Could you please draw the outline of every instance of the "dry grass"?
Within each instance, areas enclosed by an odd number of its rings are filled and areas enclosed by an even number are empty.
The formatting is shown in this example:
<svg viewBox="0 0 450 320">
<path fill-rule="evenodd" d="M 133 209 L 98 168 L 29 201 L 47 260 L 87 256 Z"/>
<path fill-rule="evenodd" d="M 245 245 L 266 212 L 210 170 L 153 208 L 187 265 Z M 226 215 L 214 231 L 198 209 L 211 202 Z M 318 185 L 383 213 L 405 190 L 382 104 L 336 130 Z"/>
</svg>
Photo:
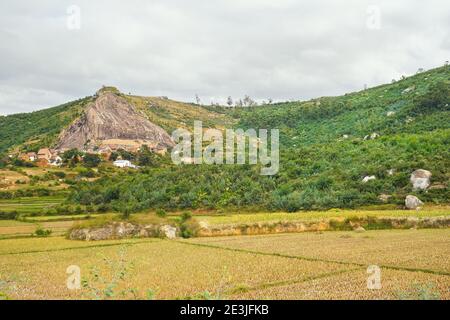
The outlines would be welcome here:
<svg viewBox="0 0 450 320">
<path fill-rule="evenodd" d="M 155 239 L 144 243 L 135 242 L 126 248 L 125 260 L 135 267 L 122 287 L 136 289 L 141 295 L 149 289 L 157 290 L 159 298 L 182 298 L 191 297 L 207 290 L 213 293 L 222 286 L 226 290 L 232 290 L 237 287 L 252 287 L 268 282 L 295 281 L 325 274 L 332 274 L 343 270 L 347 267 L 338 264 L 295 261 L 283 258 L 225 251 L 215 249 L 184 245 L 179 243 Z M 66 267 L 74 264 L 80 266 L 83 274 L 88 277 L 90 267 L 97 266 L 106 277 L 111 276 L 104 259 L 111 260 L 117 259 L 118 246 L 105 246 L 108 242 L 96 243 L 88 248 L 67 249 L 64 245 L 65 239 L 41 239 L 40 246 L 45 246 L 46 241 L 60 241 L 60 249 L 55 251 L 55 248 L 42 252 L 2 255 L 0 265 L 1 280 L 8 282 L 7 294 L 13 298 L 47 299 L 52 298 L 80 298 L 84 292 L 73 293 L 65 287 Z M 22 239 L 22 245 L 27 241 Z M 73 245 L 70 240 L 68 245 Z"/>
<path fill-rule="evenodd" d="M 335 261 L 368 265 L 390 266 L 414 269 L 421 269 L 445 273 L 450 273 L 450 229 L 423 229 L 421 230 L 391 230 L 367 231 L 363 233 L 347 232 L 338 232 L 308 233 L 230 237 L 208 238 L 199 238 L 191 240 L 196 243 L 258 252 L 282 254 L 287 256 L 304 257 L 326 261 Z"/>
<path fill-rule="evenodd" d="M 66 268 L 70 265 L 80 265 L 83 278 L 92 280 L 90 269 L 97 266 L 101 275 L 108 279 L 112 277 L 112 272 L 107 263 L 117 261 L 119 252 L 124 249 L 124 259 L 129 269 L 124 281 L 118 285 L 117 290 L 134 289 L 137 293 L 113 298 L 145 298 L 145 292 L 150 289 L 156 291 L 157 299 L 194 298 L 206 290 L 214 294 L 221 292 L 221 298 L 330 299 L 396 299 L 399 292 L 407 292 L 416 284 L 432 284 L 442 299 L 449 299 L 449 241 L 450 230 L 441 230 L 399 230 L 372 231 L 361 234 L 342 232 L 311 233 L 263 236 L 249 236 L 171 241 L 155 239 L 131 239 L 120 241 L 103 241 L 93 242 L 71 241 L 60 237 L 32 239 L 0 240 L 0 281 L 5 283 L 3 290 L 10 298 L 18 299 L 89 298 L 89 290 L 71 291 L 66 288 Z M 368 290 L 366 286 L 368 264 L 379 264 L 382 268 L 382 290 Z"/>
<path fill-rule="evenodd" d="M 5 220 L 0 226 L 0 238 L 6 238 L 14 236 L 27 236 L 32 234 L 35 232 L 36 228 L 40 227 L 44 229 L 48 229 L 52 231 L 52 235 L 61 235 L 65 234 L 68 229 L 74 224 L 74 221 L 59 221 L 53 222 L 31 223 L 17 223 L 17 221 Z M 9 225 L 4 222 L 9 222 Z"/>
<path fill-rule="evenodd" d="M 297 283 L 281 286 L 276 286 L 248 291 L 232 295 L 233 299 L 288 299 L 292 300 L 305 299 L 358 299 L 367 300 L 390 299 L 401 299 L 403 293 L 414 292 L 415 286 L 427 287 L 431 284 L 431 291 L 438 294 L 440 299 L 450 300 L 449 284 L 450 286 L 449 277 L 418 272 L 411 272 L 383 269 L 381 271 L 381 276 L 382 288 L 379 290 L 374 290 L 368 289 L 366 284 L 368 275 L 365 268 L 360 268 L 362 269 L 346 273 L 333 275 L 329 277 L 316 279 L 310 281 Z"/>
</svg>

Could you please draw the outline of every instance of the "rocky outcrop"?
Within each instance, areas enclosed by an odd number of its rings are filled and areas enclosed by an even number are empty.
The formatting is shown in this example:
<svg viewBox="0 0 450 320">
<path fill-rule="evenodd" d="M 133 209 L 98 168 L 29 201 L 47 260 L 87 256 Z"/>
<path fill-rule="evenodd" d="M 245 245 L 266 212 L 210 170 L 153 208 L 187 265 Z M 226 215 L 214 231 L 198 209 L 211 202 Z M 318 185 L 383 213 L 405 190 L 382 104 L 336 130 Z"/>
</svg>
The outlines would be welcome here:
<svg viewBox="0 0 450 320">
<path fill-rule="evenodd" d="M 170 239 L 174 239 L 176 238 L 176 234 L 177 230 L 176 227 L 174 227 L 169 225 L 165 225 L 160 228 L 162 229 L 160 229 L 165 236 L 166 238 Z"/>
<path fill-rule="evenodd" d="M 423 228 L 446 228 L 450 227 L 450 217 L 434 217 L 430 218 L 408 217 L 362 217 L 360 218 L 338 218 L 325 221 L 285 221 L 243 224 L 232 224 L 205 226 L 203 225 L 196 236 L 203 237 L 230 236 L 287 233 L 310 232 L 316 232 L 336 230 L 343 231 L 353 231 L 357 233 L 363 233 L 367 230 L 380 229 L 400 229 Z"/>
<path fill-rule="evenodd" d="M 419 169 L 414 171 L 411 175 L 410 180 L 413 185 L 413 189 L 416 190 L 425 190 L 429 187 L 430 183 L 430 179 L 432 175 L 433 174 L 429 171 L 423 169 Z"/>
<path fill-rule="evenodd" d="M 380 194 L 378 198 L 381 201 L 385 203 L 386 203 L 393 197 L 390 195 L 384 194 Z"/>
<path fill-rule="evenodd" d="M 76 228 L 70 231 L 68 237 L 72 240 L 81 240 L 92 241 L 129 238 L 138 237 L 144 238 L 149 237 L 155 237 L 173 239 L 177 237 L 177 228 L 169 225 L 141 225 L 125 222 L 113 222 L 100 227 L 84 228 Z"/>
<path fill-rule="evenodd" d="M 376 180 L 376 176 L 372 176 L 374 175 L 370 176 L 365 176 L 362 180 L 363 183 L 367 183 L 367 182 L 372 180 Z"/>
<path fill-rule="evenodd" d="M 376 139 L 380 136 L 379 134 L 374 132 L 375 133 L 369 134 L 371 135 L 366 135 L 363 140 L 370 140 L 368 139 L 372 140 Z"/>
<path fill-rule="evenodd" d="M 160 127 L 149 121 L 144 115 L 137 111 L 135 107 L 116 91 L 108 90 L 100 90 L 97 94 L 95 100 L 88 105 L 83 115 L 78 119 L 64 131 L 60 135 L 56 148 L 60 150 L 75 148 L 82 150 L 88 150 L 95 147 L 105 147 L 112 144 L 133 146 L 145 144 L 153 148 L 165 148 L 173 146 L 173 141 L 167 132 Z"/>
<path fill-rule="evenodd" d="M 405 201 L 405 205 L 407 209 L 414 210 L 419 209 L 423 204 L 423 203 L 420 199 L 415 196 L 411 195 L 407 195 Z"/>
</svg>

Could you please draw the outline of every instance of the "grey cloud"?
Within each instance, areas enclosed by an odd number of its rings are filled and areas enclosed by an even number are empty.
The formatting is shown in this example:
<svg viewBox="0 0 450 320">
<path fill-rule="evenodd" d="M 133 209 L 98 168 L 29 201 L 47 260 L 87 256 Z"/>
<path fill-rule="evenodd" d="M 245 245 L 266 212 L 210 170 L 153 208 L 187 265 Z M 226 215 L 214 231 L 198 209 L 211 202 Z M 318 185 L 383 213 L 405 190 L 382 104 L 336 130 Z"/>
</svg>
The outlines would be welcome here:
<svg viewBox="0 0 450 320">
<path fill-rule="evenodd" d="M 414 1 L 362 0 L 324 0 L 306 1 L 282 0 L 222 0 L 98 1 L 76 0 L 67 1 L 45 0 L 41 1 L 5 0 L 0 3 L 0 115 L 35 110 L 60 104 L 76 98 L 91 95 L 103 84 L 116 86 L 125 92 L 146 95 L 164 95 L 184 101 L 192 101 L 197 92 L 207 104 L 212 100 L 224 101 L 228 94 L 236 98 L 248 94 L 257 99 L 305 99 L 327 95 L 335 95 L 363 88 L 364 84 L 375 85 L 415 72 L 419 67 L 428 68 L 439 66 L 449 57 L 450 4 L 444 0 Z M 81 10 L 81 30 L 67 29 L 67 7 L 77 5 Z M 366 26 L 368 6 L 377 6 L 381 13 L 381 28 L 373 31 Z"/>
</svg>

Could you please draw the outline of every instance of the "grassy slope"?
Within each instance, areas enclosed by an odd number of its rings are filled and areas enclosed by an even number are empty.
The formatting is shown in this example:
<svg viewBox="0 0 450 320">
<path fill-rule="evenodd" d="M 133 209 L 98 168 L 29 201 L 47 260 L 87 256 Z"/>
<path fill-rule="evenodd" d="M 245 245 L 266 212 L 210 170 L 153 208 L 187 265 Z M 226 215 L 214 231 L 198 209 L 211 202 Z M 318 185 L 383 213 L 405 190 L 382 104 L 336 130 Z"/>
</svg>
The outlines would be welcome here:
<svg viewBox="0 0 450 320">
<path fill-rule="evenodd" d="M 202 121 L 204 127 L 213 127 L 222 128 L 231 127 L 235 121 L 230 117 L 225 109 L 220 107 L 208 107 L 179 102 L 163 98 L 153 97 L 125 96 L 132 103 L 148 117 L 151 121 L 165 129 L 169 134 L 174 130 L 178 128 L 185 128 L 192 130 L 194 121 Z"/>
<path fill-rule="evenodd" d="M 236 126 L 247 128 L 280 128 L 282 144 L 279 175 L 269 177 L 260 177 L 258 168 L 246 166 L 190 166 L 148 169 L 147 173 L 133 175 L 125 174 L 112 180 L 106 179 L 93 185 L 83 186 L 73 196 L 74 201 L 84 203 L 107 202 L 113 209 L 139 211 L 151 207 L 164 207 L 169 209 L 198 208 L 238 208 L 251 206 L 269 209 L 290 211 L 342 207 L 353 207 L 380 203 L 378 196 L 383 193 L 392 195 L 390 203 L 401 205 L 407 194 L 413 193 L 409 179 L 411 172 L 422 167 L 433 172 L 433 188 L 427 192 L 415 192 L 425 202 L 444 203 L 449 200 L 450 160 L 450 110 L 445 101 L 449 101 L 449 68 L 434 69 L 394 83 L 338 97 L 328 97 L 306 102 L 297 102 L 229 111 L 229 114 L 241 120 Z M 437 85 L 441 101 L 423 107 L 423 99 L 430 97 Z M 376 175 L 377 180 L 364 184 L 361 179 L 367 175 Z M 364 136 L 377 132 L 381 137 L 364 141 Z M 386 173 L 391 169 L 396 170 L 392 176 Z M 386 116 L 389 111 L 396 112 L 391 116 Z M 348 139 L 342 139 L 344 134 L 349 135 Z M 408 92 L 404 90 L 408 88 L 414 88 Z"/>
<path fill-rule="evenodd" d="M 388 135 L 404 133 L 419 133 L 441 129 L 450 129 L 450 109 L 420 114 L 413 112 L 414 100 L 428 92 L 429 88 L 437 83 L 444 83 L 450 87 L 450 71 L 448 67 L 441 67 L 405 79 L 392 84 L 383 85 L 363 91 L 348 94 L 336 97 L 325 97 L 304 102 L 292 102 L 241 110 L 239 126 L 257 128 L 279 128 L 282 133 L 282 141 L 285 146 L 295 147 L 314 144 L 335 142 L 345 134 L 351 139 L 358 139 L 375 132 L 381 135 Z M 414 90 L 403 93 L 406 88 L 414 88 Z M 388 117 L 387 112 L 396 112 L 393 116 Z"/>
<path fill-rule="evenodd" d="M 72 122 L 76 118 L 80 115 L 83 107 L 90 99 L 85 98 L 55 107 L 30 113 L 18 114 L 0 117 L 0 154 L 12 148 L 20 146 L 23 150 L 35 150 L 43 146 L 47 146 L 54 143 L 61 130 Z"/>
<path fill-rule="evenodd" d="M 385 193 L 393 195 L 390 203 L 401 204 L 405 195 L 412 192 L 408 177 L 414 169 L 423 168 L 432 171 L 434 188 L 426 193 L 417 193 L 423 201 L 438 203 L 448 202 L 449 197 L 450 163 L 450 111 L 447 103 L 435 108 L 433 104 L 428 108 L 421 107 L 421 97 L 427 97 L 435 86 L 440 84 L 439 91 L 448 102 L 449 67 L 442 67 L 390 84 L 338 97 L 327 97 L 305 102 L 293 102 L 268 106 L 230 110 L 204 107 L 181 103 L 161 98 L 125 96 L 153 121 L 169 131 L 177 127 L 191 127 L 193 120 L 203 120 L 205 126 L 230 127 L 279 128 L 281 132 L 281 167 L 278 175 L 271 177 L 259 176 L 259 169 L 247 166 L 192 166 L 149 168 L 144 173 L 126 174 L 104 179 L 92 184 L 80 185 L 71 198 L 76 203 L 97 205 L 105 203 L 118 210 L 140 211 L 149 208 L 165 207 L 169 209 L 200 208 L 224 208 L 250 206 L 289 211 L 341 207 L 351 207 L 379 203 L 378 194 Z M 366 175 L 377 175 L 377 180 L 364 184 L 360 181 Z M 373 140 L 363 140 L 364 136 L 376 132 L 381 136 Z M 56 108 L 42 111 L 61 118 Z M 45 121 L 41 114 L 42 122 L 56 131 L 58 125 Z M 386 173 L 391 168 L 396 172 L 391 177 Z M 8 119 L 14 119 L 27 116 L 20 115 Z M 60 107 L 67 112 L 72 108 Z M 25 119 L 17 125 L 23 127 Z M 25 128 L 28 138 L 32 136 Z M 387 117 L 389 111 L 396 112 Z M 343 134 L 350 136 L 343 140 Z M 28 116 L 38 116 L 39 112 Z"/>
<path fill-rule="evenodd" d="M 59 106 L 30 113 L 17 114 L 3 117 L 0 117 L 0 155 L 6 151 L 27 150 L 36 150 L 43 146 L 50 146 L 54 144 L 60 132 L 82 114 L 86 104 L 92 101 L 92 97 L 88 97 Z M 211 108 L 194 105 L 156 97 L 146 97 L 122 95 L 132 103 L 146 116 L 152 121 L 165 129 L 170 133 L 175 129 L 181 127 L 192 127 L 194 120 L 198 120 L 203 121 L 205 126 L 212 126 L 221 128 L 230 126 L 235 122 L 221 107 Z M 118 90 L 114 88 L 110 90 Z"/>
</svg>

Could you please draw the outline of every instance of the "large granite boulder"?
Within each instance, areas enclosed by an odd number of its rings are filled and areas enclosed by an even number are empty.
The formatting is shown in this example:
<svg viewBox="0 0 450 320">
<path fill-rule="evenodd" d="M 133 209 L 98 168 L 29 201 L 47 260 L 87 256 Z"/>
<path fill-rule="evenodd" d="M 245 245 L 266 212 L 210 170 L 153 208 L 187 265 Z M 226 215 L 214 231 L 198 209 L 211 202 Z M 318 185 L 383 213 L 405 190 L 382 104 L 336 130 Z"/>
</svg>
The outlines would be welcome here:
<svg viewBox="0 0 450 320">
<path fill-rule="evenodd" d="M 408 195 L 405 200 L 405 205 L 407 209 L 411 210 L 415 210 L 420 208 L 423 204 L 423 202 L 415 196 L 411 195 Z"/>
<path fill-rule="evenodd" d="M 77 228 L 70 231 L 69 238 L 73 240 L 82 240 L 91 241 L 128 238 L 139 237 L 163 237 L 171 239 L 176 238 L 177 228 L 169 225 L 142 225 L 125 222 L 112 222 L 103 226 L 88 228 Z"/>
<path fill-rule="evenodd" d="M 430 183 L 430 179 L 432 175 L 433 174 L 429 171 L 423 169 L 419 169 L 414 171 L 411 175 L 410 180 L 413 185 L 413 189 L 416 190 L 425 190 L 429 187 Z"/>
<path fill-rule="evenodd" d="M 161 231 L 167 239 L 175 239 L 176 237 L 177 228 L 169 225 L 165 225 L 161 227 Z"/>
</svg>

